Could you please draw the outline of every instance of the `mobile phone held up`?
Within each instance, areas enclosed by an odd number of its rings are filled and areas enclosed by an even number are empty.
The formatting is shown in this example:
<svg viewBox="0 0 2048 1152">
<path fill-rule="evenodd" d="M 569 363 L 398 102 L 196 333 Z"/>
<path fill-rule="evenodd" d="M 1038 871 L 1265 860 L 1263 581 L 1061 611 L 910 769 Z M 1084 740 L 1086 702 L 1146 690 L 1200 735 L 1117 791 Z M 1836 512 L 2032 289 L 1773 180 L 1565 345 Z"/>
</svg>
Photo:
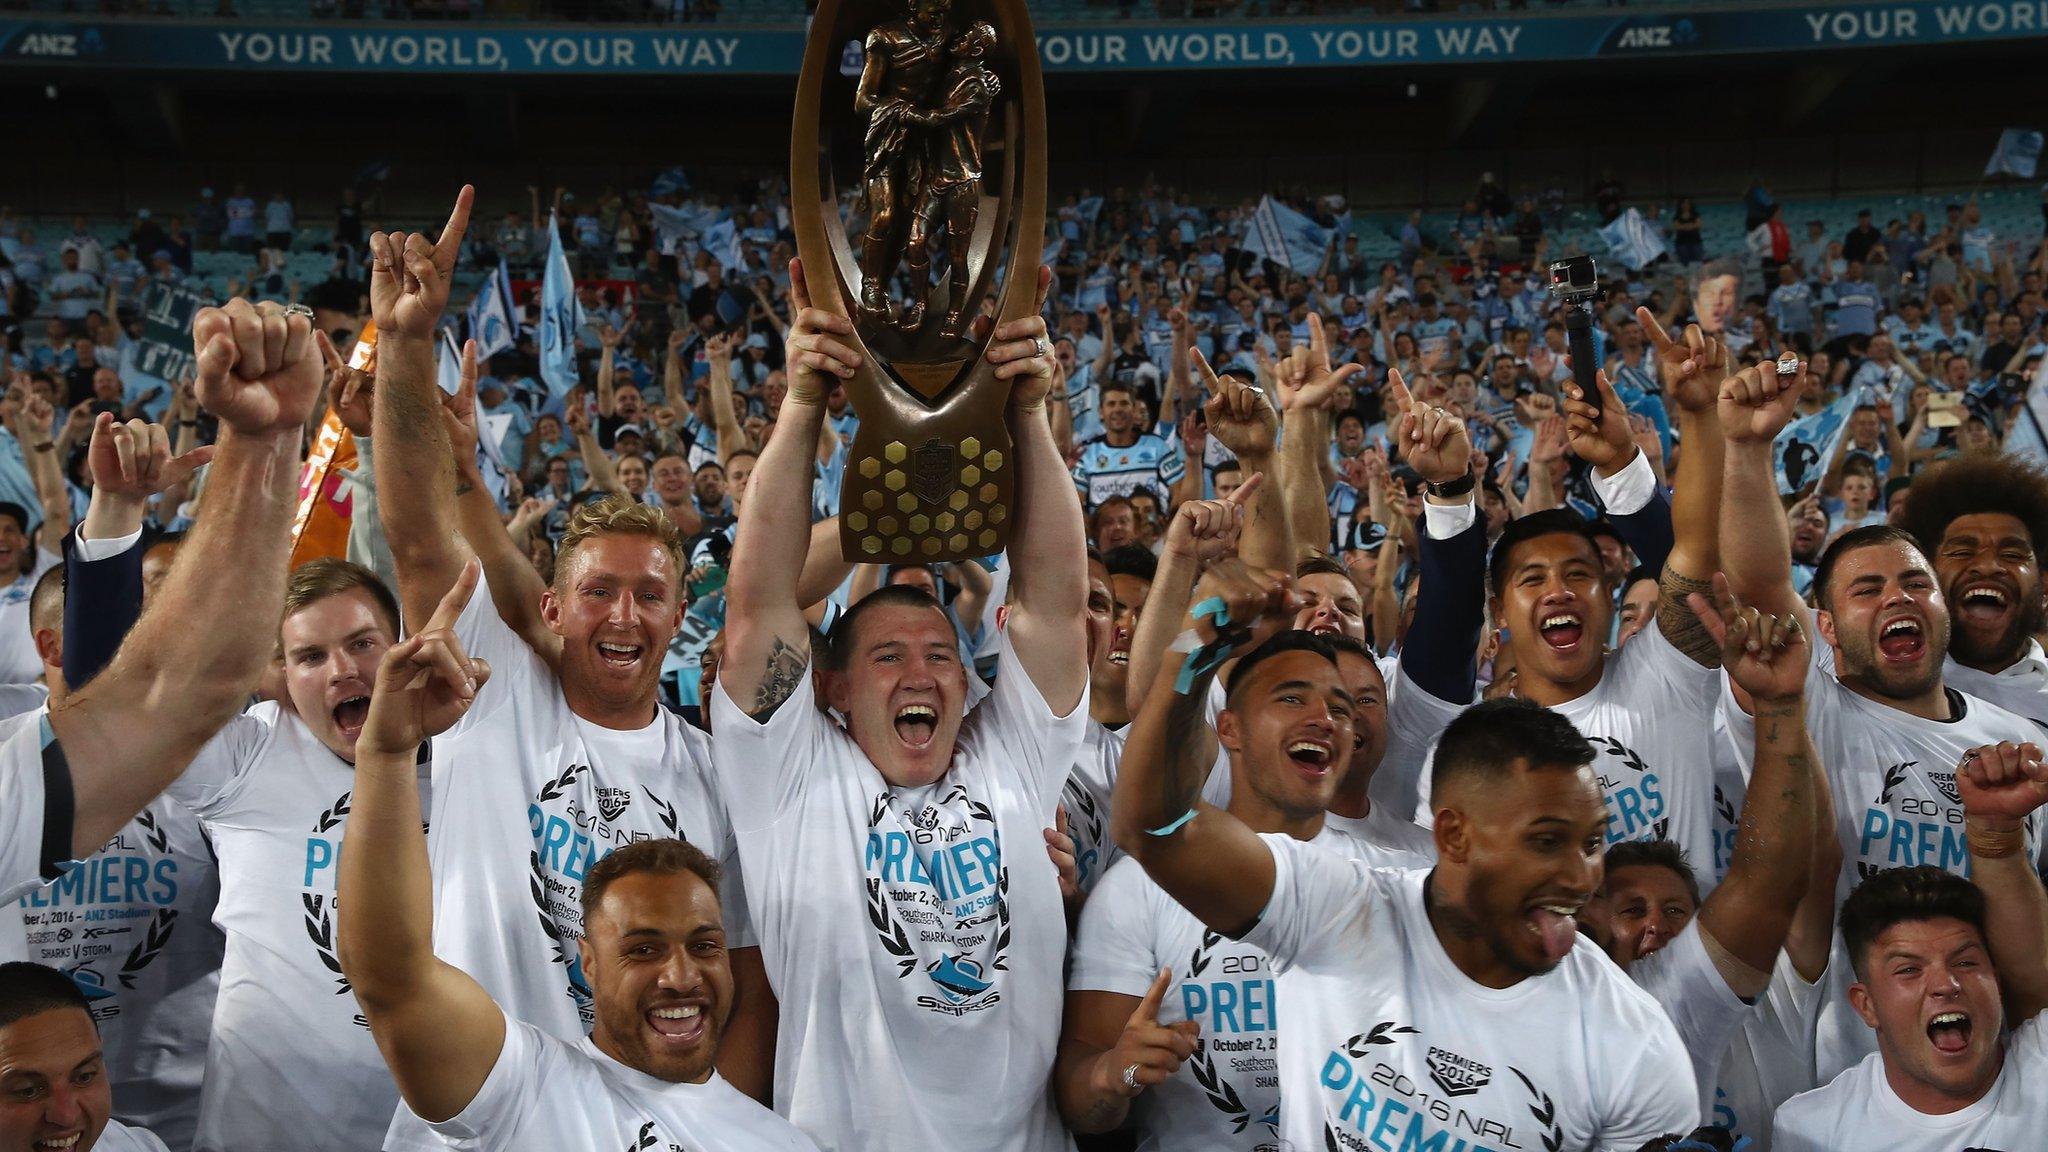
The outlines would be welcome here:
<svg viewBox="0 0 2048 1152">
<path fill-rule="evenodd" d="M 1596 376 L 1600 366 L 1593 333 L 1593 302 L 1599 291 L 1597 271 L 1594 259 L 1586 255 L 1578 255 L 1551 263 L 1549 269 L 1552 294 L 1566 307 L 1565 324 L 1574 377 L 1583 398 L 1597 408 L 1603 403 L 1596 381 Z"/>
</svg>

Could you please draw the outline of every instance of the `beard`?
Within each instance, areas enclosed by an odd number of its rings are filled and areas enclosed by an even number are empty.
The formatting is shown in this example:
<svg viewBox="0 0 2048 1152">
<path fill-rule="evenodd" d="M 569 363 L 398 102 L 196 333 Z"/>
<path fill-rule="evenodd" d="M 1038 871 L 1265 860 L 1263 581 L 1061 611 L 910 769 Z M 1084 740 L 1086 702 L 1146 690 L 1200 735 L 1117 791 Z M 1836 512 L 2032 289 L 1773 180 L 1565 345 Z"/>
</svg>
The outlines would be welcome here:
<svg viewBox="0 0 2048 1152">
<path fill-rule="evenodd" d="M 1988 641 L 1980 642 L 1970 628 L 1952 629 L 1948 651 L 1961 665 L 2004 668 L 2020 658 L 2032 637 L 2040 631 L 2048 617 L 2038 591 L 2033 595 L 2020 597 L 2020 606 L 2004 629 Z"/>
</svg>

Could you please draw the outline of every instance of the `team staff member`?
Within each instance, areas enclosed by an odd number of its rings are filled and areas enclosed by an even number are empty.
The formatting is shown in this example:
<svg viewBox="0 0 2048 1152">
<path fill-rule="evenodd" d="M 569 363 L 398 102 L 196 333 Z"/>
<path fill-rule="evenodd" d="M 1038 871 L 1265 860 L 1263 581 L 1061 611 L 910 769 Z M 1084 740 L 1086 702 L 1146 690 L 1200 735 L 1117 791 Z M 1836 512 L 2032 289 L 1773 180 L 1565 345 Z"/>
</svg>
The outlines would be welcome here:
<svg viewBox="0 0 2048 1152">
<path fill-rule="evenodd" d="M 1019 469 L 1011 553 L 1032 558 L 1013 570 L 993 692 L 965 715 L 968 676 L 951 623 L 930 596 L 912 587 L 883 588 L 854 605 L 833 625 L 815 678 L 797 584 L 810 532 L 811 449 L 825 415 L 824 395 L 859 364 L 847 318 L 811 306 L 801 264 L 792 261 L 788 393 L 740 514 L 713 717 L 719 786 L 731 812 L 754 921 L 780 1005 L 775 1094 L 778 1108 L 825 1149 L 975 1148 L 999 1152 L 1058 1152 L 1069 1144 L 1047 1092 L 1057 1036 L 1067 926 L 1057 876 L 1036 855 L 1087 724 L 1086 548 L 1079 500 L 1067 476 L 1043 405 L 1055 373 L 1039 315 L 997 326 L 987 354 L 1010 389 L 1007 416 Z M 819 697 L 847 719 L 843 728 L 819 707 Z"/>
<path fill-rule="evenodd" d="M 1215 655 L 1248 653 L 1294 617 L 1299 598 L 1284 575 L 1213 570 L 1196 594 L 1221 600 L 1222 616 L 1204 622 L 1185 684 L 1181 668 L 1165 667 L 1130 735 L 1112 812 L 1117 841 L 1169 895 L 1212 930 L 1254 946 L 1270 958 L 1278 977 L 1280 1136 L 1296 1147 L 1369 1148 L 1369 1141 L 1444 1142 L 1480 1126 L 1493 1146 L 1635 1148 L 1652 1139 L 1694 1128 L 1697 1091 L 1680 1041 L 1660 1009 L 1577 932 L 1577 917 L 1600 885 L 1606 814 L 1591 766 L 1595 749 L 1561 717 L 1522 701 L 1491 701 L 1468 710 L 1445 729 L 1434 758 L 1436 868 L 1380 870 L 1283 835 L 1257 835 L 1234 816 L 1197 800 L 1209 761 L 1174 737 L 1198 726 Z M 1324 748 L 1351 731 L 1342 679 L 1334 662 L 1302 655 L 1262 676 L 1232 680 L 1231 690 L 1265 695 L 1291 772 L 1309 778 L 1341 770 Z M 1430 1110 L 1431 1084 L 1458 1091 L 1461 1128 Z"/>
<path fill-rule="evenodd" d="M 427 1122 L 441 1146 L 461 1149 L 651 1147 L 802 1152 L 813 1147 L 793 1127 L 719 1077 L 713 1065 L 722 1031 L 732 1009 L 733 988 L 717 894 L 717 865 L 702 852 L 676 839 L 640 841 L 593 865 L 582 893 L 586 931 L 576 944 L 597 1007 L 592 1035 L 570 1042 L 508 1015 L 472 977 L 433 954 L 432 880 L 415 774 L 420 745 L 467 714 L 492 675 L 489 664 L 467 657 L 454 627 L 479 582 L 479 568 L 468 564 L 420 631 L 389 650 L 379 669 L 359 748 L 354 830 L 341 862 L 338 956 L 410 1113 Z"/>
</svg>

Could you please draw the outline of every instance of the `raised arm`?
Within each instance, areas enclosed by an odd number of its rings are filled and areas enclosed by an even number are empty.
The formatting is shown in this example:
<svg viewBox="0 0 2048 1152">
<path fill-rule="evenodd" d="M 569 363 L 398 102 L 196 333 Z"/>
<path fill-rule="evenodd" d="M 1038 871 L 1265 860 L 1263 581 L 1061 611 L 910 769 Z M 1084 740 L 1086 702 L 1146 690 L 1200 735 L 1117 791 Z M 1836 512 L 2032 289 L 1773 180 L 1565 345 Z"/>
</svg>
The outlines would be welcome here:
<svg viewBox="0 0 2048 1152">
<path fill-rule="evenodd" d="M 1216 374 L 1198 348 L 1189 354 L 1209 396 L 1204 410 L 1210 432 L 1237 457 L 1242 474 L 1262 473 L 1271 478 L 1282 477 L 1275 450 L 1279 418 L 1269 391 L 1234 376 L 1224 380 Z M 1296 554 L 1290 541 L 1285 497 L 1280 482 L 1264 484 L 1246 511 L 1239 552 L 1248 565 L 1292 572 Z"/>
<path fill-rule="evenodd" d="M 707 339 L 707 355 L 709 370 L 703 390 L 709 398 L 721 467 L 725 467 L 733 454 L 743 449 L 755 450 L 737 415 L 730 370 L 731 354 L 737 338 L 732 334 L 718 334 Z M 805 436 L 807 445 L 815 440 L 815 436 Z M 794 332 L 787 344 L 794 344 Z M 793 377 L 794 368 L 787 373 Z"/>
<path fill-rule="evenodd" d="M 1177 506 L 1167 527 L 1157 570 L 1130 643 L 1125 705 L 1134 716 L 1149 698 L 1157 672 L 1176 636 L 1184 630 L 1193 587 L 1207 565 L 1236 552 L 1248 506 L 1265 483 L 1263 473 L 1252 473 L 1227 500 L 1194 500 Z M 1214 730 L 1204 731 L 1213 760 Z"/>
<path fill-rule="evenodd" d="M 1720 525 L 1722 562 L 1732 593 L 1742 603 L 1778 617 L 1802 610 L 1792 577 L 1790 535 L 1777 491 L 1771 458 L 1773 440 L 1791 418 L 1806 368 L 1803 362 L 1795 375 L 1780 378 L 1772 361 L 1746 369 L 1722 382 L 1716 406 L 1724 440 L 1724 475 Z"/>
<path fill-rule="evenodd" d="M 1680 340 L 1674 342 L 1646 307 L 1636 313 L 1652 341 L 1662 368 L 1665 394 L 1677 401 L 1679 434 L 1685 450 L 1678 454 L 1671 512 L 1675 540 L 1661 570 L 1657 622 L 1666 639 L 1697 662 L 1712 668 L 1719 660 L 1719 648 L 1690 607 L 1689 596 L 1704 592 L 1720 565 L 1717 515 L 1722 501 L 1722 437 L 1716 405 L 1728 358 L 1723 343 L 1690 324 Z"/>
<path fill-rule="evenodd" d="M 1966 753 L 1955 775 L 1965 811 L 1965 834 L 1970 849 L 1972 878 L 1985 895 L 1988 942 L 2004 993 L 2008 1026 L 2016 1026 L 2048 1007 L 2048 896 L 2026 850 L 2026 819 L 2048 800 L 2048 771 L 2038 745 L 2006 743 L 1976 748 Z"/>
<path fill-rule="evenodd" d="M 51 711 L 50 722 L 69 767 L 73 805 L 71 848 L 75 859 L 91 854 L 178 776 L 203 744 L 240 710 L 275 649 L 290 551 L 289 521 L 296 503 L 299 430 L 319 391 L 320 362 L 306 317 L 285 315 L 280 305 L 237 300 L 220 309 L 202 309 L 193 320 L 200 401 L 223 423 L 202 513 L 176 563 L 112 663 L 94 682 Z M 194 626 L 208 622 L 242 621 L 245 626 Z"/>
<path fill-rule="evenodd" d="M 591 486 L 615 494 L 625 494 L 625 488 L 619 480 L 609 454 L 602 449 L 585 413 L 580 404 L 573 404 L 566 409 L 566 419 L 578 448 Z"/>
<path fill-rule="evenodd" d="M 606 324 L 599 331 L 601 353 L 596 382 L 597 410 L 601 418 L 610 418 L 616 414 L 614 381 L 615 371 L 615 358 L 621 338 L 620 331 Z"/>
<path fill-rule="evenodd" d="M 1331 436 L 1331 407 L 1343 382 L 1363 369 L 1353 362 L 1332 368 L 1321 316 L 1309 314 L 1310 343 L 1298 387 L 1283 388 L 1286 424 L 1280 456 L 1284 507 L 1290 525 L 1289 536 L 1297 558 L 1328 553 L 1333 533 L 1325 471 Z"/>
<path fill-rule="evenodd" d="M 990 573 L 977 562 L 966 560 L 947 565 L 948 575 L 960 589 L 952 604 L 955 617 L 970 630 L 978 628 L 994 584 Z"/>
<path fill-rule="evenodd" d="M 479 559 L 493 605 L 502 620 L 552 668 L 559 662 L 562 638 L 547 627 L 539 609 L 546 586 L 509 529 L 484 482 L 477 450 L 478 434 L 475 403 L 477 376 L 476 345 L 473 340 L 464 343 L 457 393 L 441 397 L 440 414 L 458 481 L 455 506 L 456 526 L 465 544 Z"/>
<path fill-rule="evenodd" d="M 1183 659 L 1170 657 L 1158 670 L 1157 681 L 1129 730 L 1110 808 L 1115 844 L 1137 861 L 1163 890 L 1211 929 L 1229 935 L 1240 935 L 1254 924 L 1271 899 L 1276 873 L 1272 854 L 1252 830 L 1230 813 L 1200 801 L 1201 789 L 1215 761 L 1204 711 L 1218 662 L 1200 658 L 1183 684 Z M 1228 560 L 1211 567 L 1196 592 L 1204 599 L 1220 598 L 1231 639 L 1219 641 L 1213 615 L 1197 623 L 1201 641 L 1229 657 L 1241 656 L 1290 623 L 1299 604 L 1290 575 L 1252 569 Z"/>
<path fill-rule="evenodd" d="M 814 472 L 813 453 L 818 424 L 824 420 L 824 397 L 837 380 L 851 376 L 862 359 L 842 338 L 854 333 L 848 317 L 812 307 L 800 260 L 790 261 L 793 324 L 785 347 L 788 390 L 778 418 L 778 435 L 770 438 L 750 479 L 738 526 L 726 592 L 725 654 L 719 669 L 720 682 L 737 705 L 758 719 L 765 719 L 796 689 L 809 661 L 809 628 L 802 615 L 798 584 L 811 537 L 811 492 Z M 720 430 L 721 452 L 725 450 L 725 432 Z"/>
<path fill-rule="evenodd" d="M 32 394 L 17 411 L 14 429 L 22 447 L 37 496 L 41 517 L 35 540 L 38 549 L 61 555 L 64 539 L 73 524 L 68 488 L 64 480 L 52 431 L 54 413 L 49 401 Z"/>
<path fill-rule="evenodd" d="M 1051 277 L 1050 268 L 1039 267 L 1035 307 L 1029 316 L 997 326 L 986 351 L 997 378 L 1011 385 L 1006 418 L 1017 458 L 1014 531 L 1009 546 L 1012 555 L 1030 558 L 1012 569 L 1006 630 L 1016 656 L 1055 715 L 1065 715 L 1081 700 L 1088 678 L 1086 651 L 1086 530 L 1078 495 L 1051 433 L 1045 400 L 1057 377 L 1042 312 Z"/>
<path fill-rule="evenodd" d="M 470 975 L 436 957 L 433 950 L 433 887 L 417 782 L 418 745 L 452 725 L 465 713 L 490 672 L 484 661 L 467 659 L 452 626 L 476 585 L 478 569 L 469 563 L 424 626 L 386 652 L 374 683 L 370 712 L 357 743 L 351 814 L 337 873 L 337 959 L 403 1098 L 415 1113 L 430 1123 L 450 1119 L 467 1107 L 484 1085 L 503 1048 L 505 1015 Z"/>
<path fill-rule="evenodd" d="M 436 365 L 436 327 L 447 304 L 450 282 L 467 224 L 474 191 L 464 185 L 438 240 L 378 232 L 372 234 L 371 302 L 378 333 L 374 406 L 375 450 L 373 463 L 379 510 L 399 580 L 399 596 L 406 621 L 424 620 L 453 583 L 467 558 L 456 532 L 454 511 L 457 480 L 441 415 Z"/>
<path fill-rule="evenodd" d="M 1727 593 L 1726 578 L 1714 580 L 1716 601 L 1694 592 L 1690 606 L 1720 649 L 1719 662 L 1752 700 L 1755 723 L 1754 763 L 1727 876 L 1702 905 L 1698 919 L 1717 967 L 1735 995 L 1750 999 L 1762 993 L 1807 889 L 1815 835 L 1815 756 L 1806 730 L 1804 696 L 1810 656 L 1798 613 L 1775 616 L 1739 606 Z"/>
<path fill-rule="evenodd" d="M 1183 400 L 1190 393 L 1192 385 L 1188 354 L 1189 344 L 1188 325 L 1185 313 L 1179 307 L 1169 309 L 1167 317 L 1171 333 L 1170 341 L 1169 365 L 1155 421 L 1161 427 L 1178 424 Z M 1200 459 L 1190 459 L 1188 471 L 1200 473 Z"/>
</svg>

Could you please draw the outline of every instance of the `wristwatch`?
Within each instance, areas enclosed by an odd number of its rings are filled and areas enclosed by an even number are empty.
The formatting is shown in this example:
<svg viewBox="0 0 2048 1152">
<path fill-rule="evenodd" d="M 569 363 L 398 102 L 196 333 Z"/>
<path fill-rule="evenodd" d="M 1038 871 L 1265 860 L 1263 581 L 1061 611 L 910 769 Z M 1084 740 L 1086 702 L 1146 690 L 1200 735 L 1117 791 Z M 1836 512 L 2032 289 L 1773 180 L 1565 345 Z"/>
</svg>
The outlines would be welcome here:
<svg viewBox="0 0 2048 1152">
<path fill-rule="evenodd" d="M 1476 477 L 1468 472 L 1456 479 L 1440 485 L 1435 483 L 1426 483 L 1425 487 L 1429 495 L 1444 499 L 1453 499 L 1466 496 L 1472 492 L 1476 486 Z"/>
</svg>

